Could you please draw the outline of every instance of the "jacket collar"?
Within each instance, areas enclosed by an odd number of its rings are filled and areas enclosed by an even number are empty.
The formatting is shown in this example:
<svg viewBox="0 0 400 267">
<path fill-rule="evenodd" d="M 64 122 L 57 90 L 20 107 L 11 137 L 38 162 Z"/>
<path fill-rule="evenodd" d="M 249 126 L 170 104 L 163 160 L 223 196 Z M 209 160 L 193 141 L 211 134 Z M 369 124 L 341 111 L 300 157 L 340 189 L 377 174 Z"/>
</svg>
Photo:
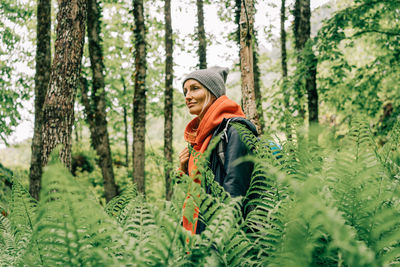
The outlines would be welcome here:
<svg viewBox="0 0 400 267">
<path fill-rule="evenodd" d="M 198 116 L 188 123 L 185 129 L 184 136 L 185 140 L 193 146 L 196 151 L 199 151 L 204 141 L 208 136 L 212 134 L 225 118 L 229 118 L 240 117 L 244 118 L 245 116 L 241 108 L 238 104 L 231 100 L 226 96 L 221 96 L 209 107 L 204 116 L 200 122 Z"/>
</svg>

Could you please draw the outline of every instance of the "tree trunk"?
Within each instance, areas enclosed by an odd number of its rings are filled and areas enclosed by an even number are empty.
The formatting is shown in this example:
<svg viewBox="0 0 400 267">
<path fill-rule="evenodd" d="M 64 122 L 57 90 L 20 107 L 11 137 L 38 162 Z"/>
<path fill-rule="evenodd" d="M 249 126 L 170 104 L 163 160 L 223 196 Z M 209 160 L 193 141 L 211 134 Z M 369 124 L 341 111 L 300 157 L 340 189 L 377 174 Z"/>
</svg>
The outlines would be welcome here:
<svg viewBox="0 0 400 267">
<path fill-rule="evenodd" d="M 164 155 L 166 163 L 165 167 L 166 199 L 170 200 L 172 195 L 171 180 L 171 170 L 173 163 L 173 148 L 172 144 L 173 138 L 173 46 L 171 16 L 171 0 L 166 0 L 165 3 L 164 14 L 165 12 L 165 43 L 166 53 L 165 76 L 165 92 L 164 115 L 165 120 L 164 123 Z"/>
<path fill-rule="evenodd" d="M 300 53 L 304 48 L 307 41 L 310 37 L 310 19 L 311 15 L 310 8 L 310 0 L 296 0 L 294 8 L 294 25 L 295 47 L 298 52 L 297 56 L 298 60 L 300 61 L 302 60 L 301 53 Z"/>
<path fill-rule="evenodd" d="M 129 149 L 128 130 L 128 118 L 127 120 L 128 114 L 126 105 L 124 102 L 123 107 L 123 113 L 124 131 L 124 135 L 125 153 L 125 166 L 128 167 L 129 167 Z M 124 78 L 122 77 L 123 91 L 123 95 L 125 99 L 127 95 L 127 90 Z"/>
<path fill-rule="evenodd" d="M 310 124 L 314 123 L 318 123 L 318 96 L 316 80 L 317 70 L 317 64 L 318 62 L 316 57 L 313 52 L 312 48 L 312 44 L 310 41 L 306 46 L 306 53 L 305 53 L 307 69 L 306 81 L 306 85 L 308 100 L 308 108 L 309 122 Z"/>
<path fill-rule="evenodd" d="M 281 0 L 280 19 L 281 46 L 281 59 L 282 79 L 282 83 L 281 88 L 283 95 L 284 106 L 286 111 L 290 112 L 290 94 L 288 86 L 288 77 L 287 60 L 286 37 L 285 23 L 286 19 L 286 0 Z M 292 140 L 291 125 L 288 119 L 285 119 L 285 128 L 288 140 Z"/>
<path fill-rule="evenodd" d="M 286 5 L 285 0 L 281 0 L 280 21 L 281 43 L 281 58 L 282 80 L 282 88 L 284 100 L 284 105 L 287 111 L 288 109 L 289 111 L 289 103 L 290 95 L 288 91 L 287 84 L 288 73 L 287 66 L 287 60 L 286 39 L 286 32 L 285 28 L 286 14 Z"/>
<path fill-rule="evenodd" d="M 240 24 L 241 12 L 241 8 L 242 0 L 235 0 L 235 17 L 234 19 L 235 23 L 237 26 L 235 37 L 238 45 L 240 48 Z M 239 52 L 239 59 L 240 57 L 240 50 Z"/>
<path fill-rule="evenodd" d="M 101 45 L 102 40 L 100 36 L 101 28 L 100 18 L 101 16 L 101 11 L 98 2 L 95 0 L 87 0 L 88 7 L 87 18 L 87 29 L 89 44 L 89 52 L 92 74 L 92 85 L 91 100 L 86 96 L 87 99 L 85 109 L 87 116 L 87 120 L 94 120 L 89 123 L 93 147 L 99 157 L 99 164 L 102 172 L 105 196 L 107 202 L 109 201 L 118 194 L 118 189 L 115 183 L 109 139 L 106 115 L 106 99 L 104 79 L 104 74 L 103 53 Z M 81 97 L 84 97 L 83 92 Z"/>
<path fill-rule="evenodd" d="M 133 10 L 135 25 L 134 31 L 135 41 L 135 87 L 133 103 L 133 156 L 133 180 L 137 185 L 138 192 L 145 194 L 145 143 L 146 109 L 146 87 L 145 83 L 146 77 L 146 53 L 145 30 L 145 26 L 143 4 L 143 0 L 133 0 Z"/>
<path fill-rule="evenodd" d="M 253 0 L 242 0 L 240 18 L 240 60 L 241 74 L 242 86 L 241 84 L 242 92 L 242 103 L 244 112 L 247 118 L 255 124 L 257 131 L 261 132 L 261 128 L 256 105 L 254 87 L 253 59 L 252 43 L 253 23 L 254 23 L 253 16 Z"/>
<path fill-rule="evenodd" d="M 297 92 L 299 103 L 302 103 L 303 92 L 302 88 L 304 84 L 308 97 L 309 123 L 318 122 L 318 96 L 316 88 L 316 69 L 317 61 L 312 51 L 312 47 L 306 48 L 306 44 L 310 39 L 311 24 L 310 23 L 311 13 L 310 4 L 310 0 L 296 0 L 294 10 L 294 25 L 295 47 L 297 51 L 297 65 L 303 64 L 306 70 L 305 81 L 301 80 L 296 81 L 295 85 L 295 89 Z M 302 104 L 300 104 L 299 109 L 300 114 L 304 119 L 305 110 Z"/>
<path fill-rule="evenodd" d="M 198 25 L 198 35 L 199 45 L 198 49 L 199 61 L 199 68 L 202 69 L 206 69 L 207 67 L 207 63 L 206 56 L 207 56 L 206 52 L 206 48 L 207 44 L 206 39 L 204 24 L 204 23 L 203 0 L 198 0 L 196 1 L 197 5 L 197 9 Z"/>
<path fill-rule="evenodd" d="M 257 39 L 255 35 L 255 32 L 253 32 L 254 36 L 253 49 L 253 63 L 254 83 L 254 90 L 256 105 L 258 115 L 260 124 L 260 129 L 259 134 L 263 134 L 264 129 L 265 127 L 265 123 L 262 105 L 261 83 L 260 76 L 260 72 L 258 64 L 258 55 L 257 51 L 258 45 Z"/>
<path fill-rule="evenodd" d="M 284 81 L 286 80 L 288 75 L 287 66 L 287 59 L 286 40 L 286 32 L 285 28 L 286 12 L 286 6 L 285 0 L 281 0 L 280 20 L 281 43 L 281 63 L 282 73 L 282 77 Z"/>
<path fill-rule="evenodd" d="M 49 84 L 43 108 L 43 124 L 42 131 L 43 135 L 42 166 L 47 164 L 49 155 L 58 144 L 62 144 L 59 155 L 61 160 L 67 168 L 71 169 L 71 140 L 72 128 L 74 121 L 74 103 L 77 84 L 80 74 L 85 32 L 86 4 L 86 0 L 75 0 L 71 1 L 63 0 L 59 1 L 59 11 L 57 15 L 57 38 L 55 42 L 55 52 Z"/>
<path fill-rule="evenodd" d="M 37 6 L 37 32 L 36 63 L 35 86 L 35 115 L 34 134 L 32 140 L 31 150 L 30 181 L 29 185 L 30 185 L 29 189 L 31 196 L 37 200 L 39 200 L 39 194 L 41 186 L 42 166 L 42 136 L 43 114 L 42 110 L 45 99 L 47 88 L 49 84 L 51 67 L 51 0 L 39 0 Z"/>
<path fill-rule="evenodd" d="M 305 1 L 303 0 L 296 0 L 295 3 L 293 12 L 294 18 L 294 23 L 293 27 L 295 43 L 295 47 L 297 54 L 297 67 L 298 69 L 302 61 L 301 52 L 305 45 L 306 40 L 310 33 L 310 30 L 307 26 L 305 22 L 307 15 L 308 14 L 304 14 L 303 6 Z M 296 106 L 300 117 L 304 119 L 305 117 L 305 109 L 303 104 L 304 88 L 302 79 L 300 73 L 294 82 L 294 89 L 297 97 L 297 101 Z"/>
</svg>

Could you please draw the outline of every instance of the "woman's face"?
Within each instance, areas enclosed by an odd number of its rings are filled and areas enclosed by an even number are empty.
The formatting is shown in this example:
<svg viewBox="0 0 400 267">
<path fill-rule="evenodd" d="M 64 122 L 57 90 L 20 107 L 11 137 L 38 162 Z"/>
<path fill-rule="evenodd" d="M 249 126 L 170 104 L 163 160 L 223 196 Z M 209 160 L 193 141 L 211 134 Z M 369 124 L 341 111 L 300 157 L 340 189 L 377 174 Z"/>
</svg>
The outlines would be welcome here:
<svg viewBox="0 0 400 267">
<path fill-rule="evenodd" d="M 197 81 L 192 79 L 190 79 L 185 82 L 184 87 L 185 102 L 188 108 L 190 113 L 194 115 L 198 115 L 201 119 L 203 115 L 211 104 L 214 102 L 215 98 L 208 90 Z"/>
</svg>

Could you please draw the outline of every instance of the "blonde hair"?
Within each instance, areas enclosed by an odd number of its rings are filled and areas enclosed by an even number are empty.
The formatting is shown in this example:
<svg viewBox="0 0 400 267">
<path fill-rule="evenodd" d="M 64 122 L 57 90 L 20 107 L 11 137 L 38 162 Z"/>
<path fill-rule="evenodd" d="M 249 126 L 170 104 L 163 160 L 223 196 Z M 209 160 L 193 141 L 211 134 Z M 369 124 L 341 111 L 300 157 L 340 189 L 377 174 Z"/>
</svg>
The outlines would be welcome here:
<svg viewBox="0 0 400 267">
<path fill-rule="evenodd" d="M 203 87 L 206 91 L 206 100 L 203 105 L 202 109 L 198 116 L 199 119 L 200 119 L 199 117 L 205 115 L 202 113 L 204 113 L 208 112 L 205 109 L 211 101 L 215 101 L 216 99 L 216 97 L 212 95 L 212 93 L 204 87 Z M 197 130 L 199 125 L 198 124 L 196 128 L 192 128 L 190 132 L 187 133 L 188 137 L 195 139 L 197 135 Z"/>
<path fill-rule="evenodd" d="M 202 109 L 198 116 L 202 116 L 204 115 L 203 112 L 205 113 L 207 110 L 204 109 L 209 105 L 209 104 L 212 100 L 214 101 L 216 100 L 215 96 L 214 99 L 213 100 L 213 95 L 212 94 L 207 88 L 203 87 L 206 91 L 206 100 L 203 105 Z"/>
</svg>

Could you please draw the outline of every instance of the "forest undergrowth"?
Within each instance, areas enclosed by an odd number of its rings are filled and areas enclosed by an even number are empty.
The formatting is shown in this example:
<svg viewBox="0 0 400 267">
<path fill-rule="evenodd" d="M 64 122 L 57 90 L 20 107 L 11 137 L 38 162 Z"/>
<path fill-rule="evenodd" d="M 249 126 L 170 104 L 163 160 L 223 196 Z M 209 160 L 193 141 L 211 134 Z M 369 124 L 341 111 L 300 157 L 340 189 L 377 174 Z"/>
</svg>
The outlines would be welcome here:
<svg viewBox="0 0 400 267">
<path fill-rule="evenodd" d="M 378 146 L 366 120 L 359 119 L 353 121 L 351 128 L 344 138 L 338 140 L 327 128 L 310 129 L 307 134 L 294 127 L 289 140 L 281 142 L 282 150 L 278 157 L 272 154 L 269 145 L 273 137 L 265 135 L 258 140 L 244 128 L 239 128 L 243 141 L 254 150 L 254 155 L 242 160 L 252 160 L 255 164 L 251 185 L 247 195 L 242 198 L 232 198 L 213 180 L 212 173 L 207 167 L 206 156 L 202 157 L 199 169 L 203 187 L 197 184 L 188 176 L 182 176 L 174 186 L 174 193 L 171 201 L 164 201 L 162 205 L 147 202 L 144 197 L 137 193 L 134 185 L 125 186 L 121 195 L 111 200 L 104 208 L 85 183 L 77 179 L 53 156 L 43 175 L 43 184 L 39 203 L 32 199 L 18 177 L 12 177 L 12 194 L 0 209 L 0 266 L 247 266 L 390 266 L 400 264 L 400 153 L 398 149 L 400 142 L 400 124 L 394 127 L 386 144 L 382 147 Z M 200 235 L 191 235 L 182 226 L 182 206 L 186 199 L 185 213 L 191 214 L 196 206 L 200 208 L 200 218 L 207 224 L 206 230 Z M 208 184 L 211 194 L 206 194 L 204 188 Z"/>
</svg>

